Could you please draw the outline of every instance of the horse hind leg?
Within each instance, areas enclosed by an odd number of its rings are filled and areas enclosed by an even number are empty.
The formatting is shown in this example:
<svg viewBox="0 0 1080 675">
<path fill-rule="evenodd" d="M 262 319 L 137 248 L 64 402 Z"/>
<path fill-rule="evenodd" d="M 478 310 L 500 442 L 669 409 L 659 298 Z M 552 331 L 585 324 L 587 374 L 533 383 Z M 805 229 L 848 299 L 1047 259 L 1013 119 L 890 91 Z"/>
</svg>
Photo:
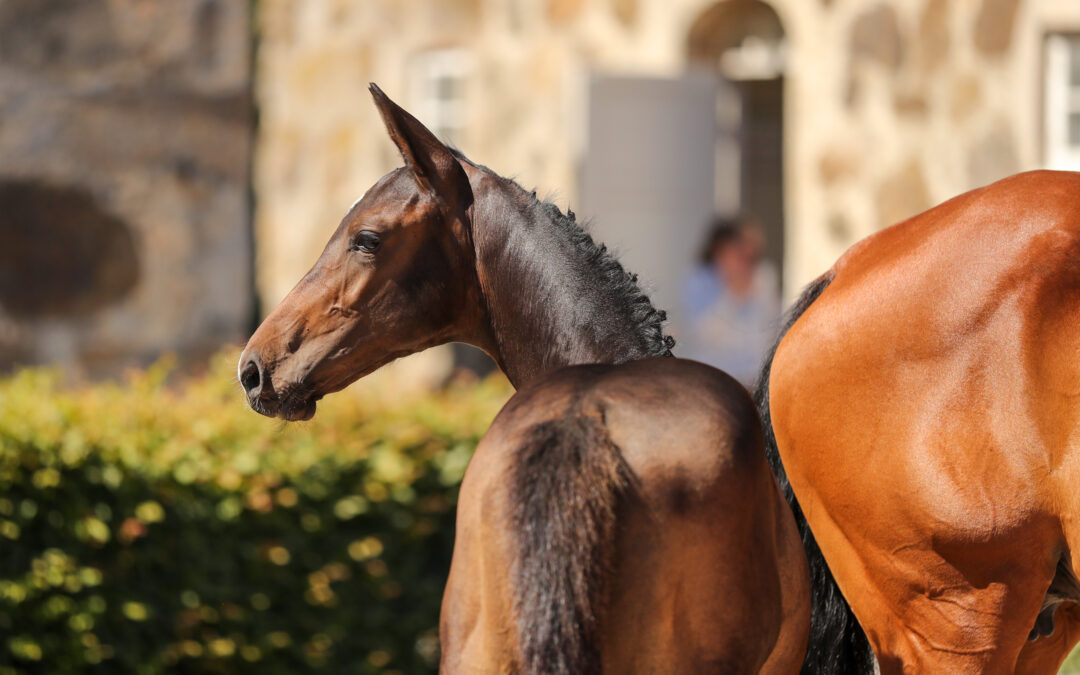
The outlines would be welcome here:
<svg viewBox="0 0 1080 675">
<path fill-rule="evenodd" d="M 1016 528 L 1023 538 L 1009 547 L 977 546 L 969 542 L 921 541 L 898 553 L 880 554 L 881 548 L 857 548 L 826 520 L 814 529 L 819 541 L 827 542 L 831 564 L 852 607 L 867 632 L 883 675 L 906 673 L 1014 673 L 1055 572 L 1057 544 L 1049 531 L 1036 525 Z M 1021 549 L 1029 557 L 1024 566 L 1015 565 L 1016 552 Z"/>
<path fill-rule="evenodd" d="M 1069 555 L 1061 555 L 1054 576 L 1048 589 L 1041 609 L 1035 623 L 1028 637 L 1029 641 L 1034 642 L 1040 638 L 1051 636 L 1055 630 L 1055 614 L 1059 606 L 1067 602 L 1080 602 L 1080 580 L 1078 580 L 1069 563 Z"/>
<path fill-rule="evenodd" d="M 1080 637 L 1080 603 L 1080 582 L 1071 566 L 1069 553 L 1065 553 L 1059 559 L 1054 576 L 1043 600 L 1042 606 L 1028 637 L 1028 642 L 1021 651 L 1016 666 L 1016 673 L 1056 673 Z"/>
</svg>

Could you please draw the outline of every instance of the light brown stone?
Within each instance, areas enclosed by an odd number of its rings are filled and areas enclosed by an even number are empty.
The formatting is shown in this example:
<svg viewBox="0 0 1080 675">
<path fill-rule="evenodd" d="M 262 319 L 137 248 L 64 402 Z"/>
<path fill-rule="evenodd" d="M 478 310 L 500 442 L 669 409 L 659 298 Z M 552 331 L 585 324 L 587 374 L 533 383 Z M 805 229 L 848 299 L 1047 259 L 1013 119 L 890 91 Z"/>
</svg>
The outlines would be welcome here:
<svg viewBox="0 0 1080 675">
<path fill-rule="evenodd" d="M 862 86 L 855 69 L 854 64 L 849 62 L 845 82 L 843 93 L 843 101 L 845 106 L 849 112 L 856 108 L 860 101 L 862 92 Z"/>
<path fill-rule="evenodd" d="M 987 55 L 999 56 L 1008 51 L 1011 45 L 1016 15 L 1019 5 L 1019 0 L 983 0 L 974 24 L 974 43 L 977 49 Z"/>
<path fill-rule="evenodd" d="M 920 53 L 920 64 L 925 72 L 930 73 L 935 71 L 947 60 L 950 47 L 949 22 L 949 0 L 928 0 L 920 17 L 918 46 Z"/>
<path fill-rule="evenodd" d="M 852 23 L 850 47 L 853 60 L 871 60 L 896 71 L 901 65 L 904 57 L 904 43 L 895 9 L 889 5 L 880 4 L 860 14 Z"/>
<path fill-rule="evenodd" d="M 253 303 L 249 198 L 252 121 L 250 94 L 251 6 L 247 0 L 154 3 L 138 0 L 3 0 L 0 9 L 0 211 L 0 337 L 0 368 L 43 362 L 57 363 L 73 372 L 115 373 L 133 361 L 175 351 L 183 360 L 239 339 L 247 330 Z"/>
<path fill-rule="evenodd" d="M 854 241 L 854 232 L 849 220 L 846 216 L 841 213 L 834 212 L 830 214 L 826 222 L 826 228 L 830 236 L 834 242 L 840 245 L 848 245 Z"/>
<path fill-rule="evenodd" d="M 460 26 L 462 30 L 466 30 L 480 22 L 483 6 L 482 0 L 442 0 L 431 5 L 434 13 L 434 20 L 441 28 L 445 29 Z"/>
<path fill-rule="evenodd" d="M 784 39 L 785 31 L 775 10 L 768 4 L 759 0 L 725 0 L 717 2 L 700 14 L 691 26 L 687 38 L 687 50 L 691 59 L 706 63 L 715 63 L 726 50 L 740 46 L 747 37 L 752 36 L 768 43 Z"/>
<path fill-rule="evenodd" d="M 932 206 L 923 170 L 917 159 L 911 157 L 900 169 L 882 182 L 878 189 L 876 196 L 879 218 L 879 227 L 884 228 L 924 211 Z"/>
<path fill-rule="evenodd" d="M 638 13 L 638 0 L 612 0 L 612 9 L 615 15 L 626 28 L 631 28 L 636 24 Z"/>
<path fill-rule="evenodd" d="M 896 91 L 894 98 L 894 107 L 898 115 L 904 117 L 910 117 L 925 118 L 928 113 L 929 106 L 925 96 L 922 91 Z"/>
<path fill-rule="evenodd" d="M 547 0 L 547 5 L 546 10 L 548 19 L 552 24 L 559 25 L 565 24 L 570 22 L 577 18 L 583 5 L 583 0 Z"/>
<path fill-rule="evenodd" d="M 978 107 L 982 101 L 981 83 L 977 77 L 969 73 L 957 77 L 952 85 L 950 95 L 950 117 L 954 123 L 959 124 L 965 122 Z"/>
<path fill-rule="evenodd" d="M 829 186 L 837 183 L 856 175 L 860 165 L 859 156 L 830 147 L 820 158 L 818 164 L 819 175 L 823 184 Z"/>
</svg>

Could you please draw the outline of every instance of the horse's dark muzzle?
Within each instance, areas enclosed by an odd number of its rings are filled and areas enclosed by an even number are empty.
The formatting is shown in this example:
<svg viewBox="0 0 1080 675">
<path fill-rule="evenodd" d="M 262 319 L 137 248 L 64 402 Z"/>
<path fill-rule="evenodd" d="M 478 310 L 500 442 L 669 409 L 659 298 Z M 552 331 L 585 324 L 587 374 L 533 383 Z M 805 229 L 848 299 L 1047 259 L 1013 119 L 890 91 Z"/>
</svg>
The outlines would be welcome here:
<svg viewBox="0 0 1080 675">
<path fill-rule="evenodd" d="M 300 421 L 310 419 L 314 415 L 317 402 L 322 396 L 312 395 L 304 388 L 299 386 L 287 387 L 285 391 L 276 392 L 271 382 L 270 373 L 256 353 L 252 352 L 243 356 L 238 367 L 238 377 L 250 407 L 255 411 L 265 416 L 282 418 L 288 421 Z"/>
</svg>

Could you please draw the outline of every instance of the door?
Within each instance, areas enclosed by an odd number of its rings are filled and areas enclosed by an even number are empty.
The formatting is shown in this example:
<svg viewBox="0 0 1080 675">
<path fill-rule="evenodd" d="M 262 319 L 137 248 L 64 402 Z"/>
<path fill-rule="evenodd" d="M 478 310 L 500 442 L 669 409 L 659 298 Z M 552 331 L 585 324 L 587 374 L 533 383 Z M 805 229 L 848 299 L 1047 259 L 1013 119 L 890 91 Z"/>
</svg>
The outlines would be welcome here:
<svg viewBox="0 0 1080 675">
<path fill-rule="evenodd" d="M 591 221 L 590 233 L 614 250 L 626 268 L 638 274 L 656 307 L 667 311 L 671 321 L 669 332 L 678 339 L 682 317 L 681 294 L 684 281 L 693 266 L 715 208 L 716 120 L 716 77 L 691 75 L 675 79 L 604 76 L 592 76 L 588 86 L 586 138 L 580 173 L 581 210 Z"/>
</svg>

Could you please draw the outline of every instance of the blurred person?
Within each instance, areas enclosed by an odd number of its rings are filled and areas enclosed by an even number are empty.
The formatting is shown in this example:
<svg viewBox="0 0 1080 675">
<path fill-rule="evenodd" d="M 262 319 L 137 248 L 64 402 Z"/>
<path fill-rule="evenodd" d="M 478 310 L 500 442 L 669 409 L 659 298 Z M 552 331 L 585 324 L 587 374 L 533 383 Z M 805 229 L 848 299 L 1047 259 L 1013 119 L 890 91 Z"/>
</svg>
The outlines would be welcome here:
<svg viewBox="0 0 1080 675">
<path fill-rule="evenodd" d="M 781 308 L 776 270 L 770 263 L 762 260 L 764 237 L 760 229 L 752 220 L 742 217 L 714 219 L 702 251 L 699 266 L 688 276 L 684 290 L 684 309 L 686 320 L 681 356 L 701 361 L 725 371 L 748 387 L 752 387 L 764 355 L 775 339 L 779 326 Z"/>
</svg>

